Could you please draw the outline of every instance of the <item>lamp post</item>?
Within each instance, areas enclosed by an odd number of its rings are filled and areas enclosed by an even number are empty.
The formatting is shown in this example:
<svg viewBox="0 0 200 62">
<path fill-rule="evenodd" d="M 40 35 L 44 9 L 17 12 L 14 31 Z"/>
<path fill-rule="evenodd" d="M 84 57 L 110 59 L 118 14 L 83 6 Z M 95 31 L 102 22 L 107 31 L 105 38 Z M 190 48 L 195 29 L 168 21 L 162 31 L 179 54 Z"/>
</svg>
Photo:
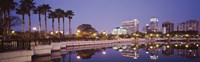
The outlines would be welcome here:
<svg viewBox="0 0 200 62">
<path fill-rule="evenodd" d="M 168 37 L 168 42 L 172 41 L 171 40 L 171 35 L 170 34 L 166 34 L 167 39 Z"/>
<path fill-rule="evenodd" d="M 188 43 L 190 40 L 190 36 L 189 38 L 190 35 L 189 34 L 185 34 L 186 40 Z"/>
<path fill-rule="evenodd" d="M 35 27 L 34 27 L 31 29 L 35 32 L 33 32 L 34 34 L 35 44 L 36 46 L 36 32 L 37 28 Z"/>
<path fill-rule="evenodd" d="M 37 27 L 34 27 L 32 28 L 34 32 L 37 30 Z"/>
</svg>

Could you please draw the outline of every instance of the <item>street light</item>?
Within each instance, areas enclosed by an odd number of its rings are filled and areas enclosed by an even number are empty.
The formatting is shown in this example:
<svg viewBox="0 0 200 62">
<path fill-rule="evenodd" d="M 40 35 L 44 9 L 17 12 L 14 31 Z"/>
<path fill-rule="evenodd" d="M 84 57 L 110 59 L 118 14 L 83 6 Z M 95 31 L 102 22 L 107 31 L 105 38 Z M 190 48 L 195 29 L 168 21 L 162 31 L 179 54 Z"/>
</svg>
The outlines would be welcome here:
<svg viewBox="0 0 200 62">
<path fill-rule="evenodd" d="M 80 59 L 82 57 L 78 56 L 77 55 L 77 59 Z"/>
<path fill-rule="evenodd" d="M 16 32 L 14 31 L 10 32 L 13 34 Z"/>
<path fill-rule="evenodd" d="M 32 28 L 34 32 L 35 31 L 38 29 L 35 27 Z"/>
<path fill-rule="evenodd" d="M 49 33 L 52 35 L 55 33 L 51 32 Z"/>
<path fill-rule="evenodd" d="M 150 34 L 150 36 L 153 36 L 153 34 Z"/>
<path fill-rule="evenodd" d="M 169 35 L 171 34 L 167 34 L 167 37 L 171 36 Z"/>
<path fill-rule="evenodd" d="M 82 31 L 78 30 L 77 29 L 77 33 L 80 33 Z"/>
<path fill-rule="evenodd" d="M 189 34 L 184 35 L 187 37 L 189 37 Z"/>
<path fill-rule="evenodd" d="M 157 39 L 159 36 L 159 34 L 156 34 Z"/>
</svg>

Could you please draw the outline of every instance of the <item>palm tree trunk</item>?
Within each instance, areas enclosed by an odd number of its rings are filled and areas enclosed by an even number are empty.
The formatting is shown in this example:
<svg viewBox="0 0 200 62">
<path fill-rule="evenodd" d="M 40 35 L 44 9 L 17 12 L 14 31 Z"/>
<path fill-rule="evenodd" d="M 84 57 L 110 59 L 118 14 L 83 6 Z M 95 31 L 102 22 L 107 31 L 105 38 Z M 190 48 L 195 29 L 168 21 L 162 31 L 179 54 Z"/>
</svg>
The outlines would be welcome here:
<svg viewBox="0 0 200 62">
<path fill-rule="evenodd" d="M 60 34 L 60 17 L 58 17 L 58 30 Z"/>
<path fill-rule="evenodd" d="M 47 35 L 47 23 L 46 12 L 45 13 L 45 38 Z"/>
<path fill-rule="evenodd" d="M 71 19 L 69 19 L 69 35 L 71 35 Z"/>
<path fill-rule="evenodd" d="M 7 39 L 6 38 L 6 33 L 7 29 L 5 29 L 4 28 L 6 28 L 6 22 L 5 17 L 6 19 L 6 14 L 4 10 L 3 13 L 3 27 L 4 27 L 3 30 L 3 40 Z"/>
<path fill-rule="evenodd" d="M 64 20 L 64 15 L 63 18 L 63 36 L 65 32 L 64 25 L 65 25 Z"/>
<path fill-rule="evenodd" d="M 41 36 L 41 14 L 39 12 L 39 39 Z"/>
<path fill-rule="evenodd" d="M 31 16 L 29 12 L 28 16 L 29 20 L 28 18 L 29 23 L 28 28 L 28 38 L 30 38 L 31 30 Z"/>
<path fill-rule="evenodd" d="M 54 27 L 54 17 L 52 17 L 52 30 L 53 34 L 55 34 Z"/>
<path fill-rule="evenodd" d="M 10 37 L 11 33 L 10 35 L 11 25 L 10 14 L 10 10 L 7 11 L 8 17 L 8 21 L 7 19 L 8 22 L 7 27 L 8 25 L 7 30 L 8 39 L 10 39 Z"/>
<path fill-rule="evenodd" d="M 24 16 L 26 15 L 22 14 L 22 33 L 24 33 L 25 23 L 24 19 L 26 18 Z"/>
</svg>

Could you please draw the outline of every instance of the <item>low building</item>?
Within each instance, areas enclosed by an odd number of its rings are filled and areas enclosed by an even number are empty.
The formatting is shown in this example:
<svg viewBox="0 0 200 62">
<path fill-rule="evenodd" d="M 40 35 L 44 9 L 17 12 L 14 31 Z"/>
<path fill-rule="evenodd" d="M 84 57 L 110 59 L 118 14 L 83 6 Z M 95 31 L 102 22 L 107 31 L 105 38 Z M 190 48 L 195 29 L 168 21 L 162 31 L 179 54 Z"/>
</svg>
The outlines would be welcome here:
<svg viewBox="0 0 200 62">
<path fill-rule="evenodd" d="M 177 27 L 177 31 L 196 31 L 200 32 L 200 28 L 199 30 L 200 26 L 200 21 L 194 20 L 189 20 L 184 22 L 178 23 Z"/>
<path fill-rule="evenodd" d="M 119 35 L 124 34 L 128 34 L 127 31 L 127 29 L 121 27 L 117 27 L 113 29 L 112 32 L 113 35 Z"/>
</svg>

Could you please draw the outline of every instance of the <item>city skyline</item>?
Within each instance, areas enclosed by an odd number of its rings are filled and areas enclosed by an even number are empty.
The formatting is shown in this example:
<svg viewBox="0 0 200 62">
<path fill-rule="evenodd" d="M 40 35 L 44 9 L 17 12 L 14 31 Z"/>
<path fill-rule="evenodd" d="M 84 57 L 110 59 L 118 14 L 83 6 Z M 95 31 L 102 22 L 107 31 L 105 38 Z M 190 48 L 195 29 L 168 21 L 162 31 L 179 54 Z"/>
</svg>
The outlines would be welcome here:
<svg viewBox="0 0 200 62">
<path fill-rule="evenodd" d="M 127 20 L 138 19 L 140 24 L 139 26 L 140 30 L 138 31 L 142 31 L 142 27 L 149 23 L 150 18 L 154 16 L 158 18 L 159 22 L 159 27 L 161 27 L 162 22 L 171 20 L 174 21 L 176 27 L 178 23 L 179 22 L 183 22 L 187 20 L 193 19 L 196 20 L 200 20 L 200 14 L 197 12 L 200 11 L 200 7 L 198 7 L 198 2 L 200 2 L 200 1 L 196 0 L 191 1 L 185 0 L 179 0 L 173 1 L 175 0 L 162 1 L 156 0 L 152 1 L 136 0 L 127 0 L 123 1 L 117 0 L 108 0 L 110 1 L 104 0 L 100 0 L 102 1 L 96 0 L 87 0 L 83 1 L 79 0 L 59 0 L 61 1 L 53 0 L 49 1 L 45 0 L 35 0 L 36 6 L 43 4 L 48 4 L 52 7 L 52 11 L 53 10 L 57 8 L 60 8 L 66 11 L 67 10 L 73 10 L 75 14 L 75 15 L 72 20 L 72 32 L 75 33 L 77 26 L 83 24 L 90 24 L 95 28 L 96 28 L 98 32 L 107 31 L 105 32 L 111 33 L 112 29 L 114 28 L 122 25 L 121 22 L 123 22 Z M 37 26 L 38 26 L 38 17 L 37 15 L 33 15 L 32 22 L 32 27 Z M 19 31 L 20 31 L 21 26 L 18 26 L 13 29 Z M 67 31 L 68 27 L 67 27 L 68 22 L 65 22 L 65 31 Z M 51 24 L 51 22 L 47 22 L 49 23 L 46 25 L 50 26 Z M 48 31 L 50 31 L 52 27 L 48 27 Z M 44 30 L 44 25 L 42 25 L 42 30 Z M 56 21 L 55 26 L 57 26 L 57 20 L 54 21 Z M 48 21 L 51 21 L 51 19 L 46 20 Z M 26 24 L 27 22 L 27 18 L 26 20 Z M 57 30 L 57 28 L 54 29 Z M 20 0 L 15 0 L 18 1 Z M 27 31 L 27 26 L 26 29 Z"/>
</svg>

